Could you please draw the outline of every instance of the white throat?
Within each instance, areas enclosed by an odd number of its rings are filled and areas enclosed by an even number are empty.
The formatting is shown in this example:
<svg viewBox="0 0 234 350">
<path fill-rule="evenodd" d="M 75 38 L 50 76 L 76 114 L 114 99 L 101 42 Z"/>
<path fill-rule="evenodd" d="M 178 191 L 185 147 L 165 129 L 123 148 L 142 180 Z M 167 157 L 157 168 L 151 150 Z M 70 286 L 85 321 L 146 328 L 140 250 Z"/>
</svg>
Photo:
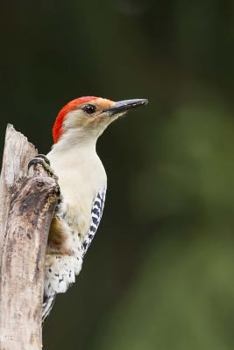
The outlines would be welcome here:
<svg viewBox="0 0 234 350">
<path fill-rule="evenodd" d="M 68 131 L 62 136 L 61 137 L 58 142 L 53 145 L 51 153 L 58 152 L 70 152 L 75 149 L 76 152 L 84 152 L 88 151 L 89 152 L 91 151 L 96 152 L 96 145 L 97 139 L 94 135 L 90 135 L 88 136 L 85 134 L 75 129 L 72 129 Z"/>
</svg>

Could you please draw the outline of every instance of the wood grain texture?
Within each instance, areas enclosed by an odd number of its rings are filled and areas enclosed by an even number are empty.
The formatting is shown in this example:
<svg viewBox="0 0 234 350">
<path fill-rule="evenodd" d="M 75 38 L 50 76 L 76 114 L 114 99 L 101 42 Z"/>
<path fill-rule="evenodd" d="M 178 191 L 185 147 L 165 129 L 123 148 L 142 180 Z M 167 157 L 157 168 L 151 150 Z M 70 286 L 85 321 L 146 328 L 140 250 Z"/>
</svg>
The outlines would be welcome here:
<svg viewBox="0 0 234 350">
<path fill-rule="evenodd" d="M 5 141 L 3 156 L 2 167 L 0 181 L 0 229 L 0 255 L 2 251 L 3 237 L 5 231 L 7 220 L 9 205 L 11 198 L 11 188 L 13 187 L 17 180 L 24 176 L 27 172 L 27 167 L 28 163 L 37 153 L 37 151 L 33 145 L 29 143 L 26 137 L 20 133 L 15 131 L 12 125 L 8 124 L 6 132 Z"/>
<path fill-rule="evenodd" d="M 27 164 L 36 154 L 36 150 L 23 135 L 15 131 L 12 126 L 8 126 L 6 136 L 0 185 L 0 238 L 1 242 L 0 251 L 1 262 L 0 271 L 0 350 L 38 350 L 42 348 L 42 332 L 41 323 L 44 274 L 44 263 L 48 234 L 55 207 L 58 199 L 59 191 L 56 181 L 47 174 L 41 165 L 35 165 L 28 175 Z"/>
</svg>

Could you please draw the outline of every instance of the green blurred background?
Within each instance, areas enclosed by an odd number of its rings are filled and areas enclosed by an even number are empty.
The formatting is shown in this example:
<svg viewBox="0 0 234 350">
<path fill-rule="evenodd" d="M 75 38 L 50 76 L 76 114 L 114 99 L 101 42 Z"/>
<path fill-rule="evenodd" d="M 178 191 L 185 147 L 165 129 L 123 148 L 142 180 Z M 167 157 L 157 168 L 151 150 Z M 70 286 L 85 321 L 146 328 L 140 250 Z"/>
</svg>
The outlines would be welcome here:
<svg viewBox="0 0 234 350">
<path fill-rule="evenodd" d="M 234 2 L 219 0 L 160 0 L 65 1 L 45 0 L 35 2 L 23 0 L 2 2 L 0 6 L 0 37 L 1 41 L 0 72 L 1 125 L 0 136 L 2 149 L 6 124 L 10 122 L 27 136 L 45 154 L 51 146 L 51 126 L 59 108 L 69 100 L 82 95 L 94 95 L 117 99 L 148 97 L 151 103 L 112 125 L 98 143 L 98 149 L 109 176 L 109 187 L 103 221 L 76 284 L 65 294 L 58 297 L 54 308 L 44 327 L 44 347 L 49 350 L 71 349 L 94 350 L 141 350 L 145 349 L 176 350 L 225 350 L 234 348 L 234 113 Z"/>
</svg>

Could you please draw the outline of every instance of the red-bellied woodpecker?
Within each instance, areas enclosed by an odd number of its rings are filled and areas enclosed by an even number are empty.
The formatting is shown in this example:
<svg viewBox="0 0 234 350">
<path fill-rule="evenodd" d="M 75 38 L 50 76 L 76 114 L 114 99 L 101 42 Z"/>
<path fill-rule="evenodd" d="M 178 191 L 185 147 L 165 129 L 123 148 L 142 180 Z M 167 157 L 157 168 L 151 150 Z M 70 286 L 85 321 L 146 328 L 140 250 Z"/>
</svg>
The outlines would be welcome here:
<svg viewBox="0 0 234 350">
<path fill-rule="evenodd" d="M 147 104 L 147 99 L 135 99 L 116 102 L 106 99 L 89 96 L 75 99 L 71 101 L 60 110 L 53 127 L 53 134 L 54 144 L 47 156 L 52 170 L 58 177 L 58 182 L 61 192 L 61 200 L 51 224 L 46 255 L 43 313 L 43 319 L 47 316 L 52 307 L 56 294 L 66 292 L 69 285 L 75 282 L 75 277 L 80 272 L 84 256 L 95 234 L 101 219 L 104 205 L 107 183 L 107 176 L 102 163 L 96 152 L 96 141 L 109 124 L 132 108 Z"/>
</svg>

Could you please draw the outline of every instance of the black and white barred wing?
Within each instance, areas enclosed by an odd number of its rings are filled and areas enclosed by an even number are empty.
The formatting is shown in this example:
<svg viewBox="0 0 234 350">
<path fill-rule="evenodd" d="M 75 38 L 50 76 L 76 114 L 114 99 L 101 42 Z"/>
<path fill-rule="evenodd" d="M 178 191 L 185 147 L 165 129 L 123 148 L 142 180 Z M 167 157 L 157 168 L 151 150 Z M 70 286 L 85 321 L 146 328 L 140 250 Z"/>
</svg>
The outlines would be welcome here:
<svg viewBox="0 0 234 350">
<path fill-rule="evenodd" d="M 104 207 L 106 192 L 106 188 L 105 188 L 98 192 L 98 193 L 93 202 L 93 204 L 91 212 L 91 224 L 89 230 L 87 234 L 84 238 L 84 240 L 82 244 L 83 248 L 83 254 L 85 255 L 94 237 L 100 223 L 102 216 Z"/>
</svg>

